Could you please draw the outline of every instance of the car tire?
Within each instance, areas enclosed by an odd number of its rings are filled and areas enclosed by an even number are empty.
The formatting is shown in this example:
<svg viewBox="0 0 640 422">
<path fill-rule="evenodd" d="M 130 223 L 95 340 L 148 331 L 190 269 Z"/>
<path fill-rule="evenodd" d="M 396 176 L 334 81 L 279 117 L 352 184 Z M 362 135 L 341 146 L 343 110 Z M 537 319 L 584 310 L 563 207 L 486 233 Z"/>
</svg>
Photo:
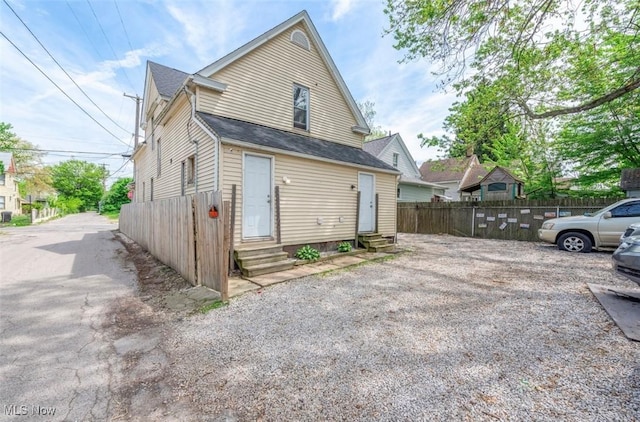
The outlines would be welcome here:
<svg viewBox="0 0 640 422">
<path fill-rule="evenodd" d="M 589 237 L 581 233 L 574 232 L 566 233 L 559 237 L 557 244 L 559 249 L 570 252 L 583 253 L 587 253 L 591 252 L 592 248 L 592 243 Z"/>
</svg>

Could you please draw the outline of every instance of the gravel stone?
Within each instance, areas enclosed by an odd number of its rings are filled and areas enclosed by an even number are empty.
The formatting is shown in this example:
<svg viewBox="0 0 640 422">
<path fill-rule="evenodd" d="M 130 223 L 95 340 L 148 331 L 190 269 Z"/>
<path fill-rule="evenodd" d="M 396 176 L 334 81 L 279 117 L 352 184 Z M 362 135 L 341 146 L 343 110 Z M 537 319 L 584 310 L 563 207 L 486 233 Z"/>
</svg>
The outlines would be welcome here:
<svg viewBox="0 0 640 422">
<path fill-rule="evenodd" d="M 447 236 L 401 234 L 398 244 L 412 250 L 392 260 L 280 284 L 230 300 L 229 306 L 173 323 L 175 328 L 164 350 L 171 350 L 172 376 L 178 383 L 173 397 L 191 402 L 201 414 L 199 420 L 315 421 L 320 420 L 378 421 L 419 420 L 621 420 L 640 420 L 640 344 L 626 339 L 588 289 L 586 283 L 635 287 L 631 282 L 616 277 L 611 270 L 611 253 L 574 254 L 558 251 L 554 246 L 537 243 L 472 239 Z"/>
</svg>

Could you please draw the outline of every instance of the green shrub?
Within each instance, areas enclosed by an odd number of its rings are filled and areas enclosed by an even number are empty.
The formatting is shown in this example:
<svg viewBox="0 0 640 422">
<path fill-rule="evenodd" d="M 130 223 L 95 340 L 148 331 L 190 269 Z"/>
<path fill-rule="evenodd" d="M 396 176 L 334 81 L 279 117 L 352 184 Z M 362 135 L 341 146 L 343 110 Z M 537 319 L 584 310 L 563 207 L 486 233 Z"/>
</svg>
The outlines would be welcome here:
<svg viewBox="0 0 640 422">
<path fill-rule="evenodd" d="M 57 203 L 58 207 L 63 214 L 71 214 L 81 212 L 84 202 L 79 198 L 69 197 L 70 198 L 64 197 L 59 197 Z"/>
<path fill-rule="evenodd" d="M 351 243 L 344 241 L 346 242 L 341 242 L 338 246 L 338 251 L 341 252 L 350 252 L 352 249 Z"/>
<path fill-rule="evenodd" d="M 31 220 L 29 215 L 13 215 L 11 221 L 8 225 L 15 226 L 26 226 L 31 224 Z"/>
<path fill-rule="evenodd" d="M 296 252 L 295 257 L 299 259 L 305 260 L 314 261 L 318 260 L 320 258 L 320 254 L 318 250 L 313 248 L 309 245 L 305 245 Z"/>
</svg>

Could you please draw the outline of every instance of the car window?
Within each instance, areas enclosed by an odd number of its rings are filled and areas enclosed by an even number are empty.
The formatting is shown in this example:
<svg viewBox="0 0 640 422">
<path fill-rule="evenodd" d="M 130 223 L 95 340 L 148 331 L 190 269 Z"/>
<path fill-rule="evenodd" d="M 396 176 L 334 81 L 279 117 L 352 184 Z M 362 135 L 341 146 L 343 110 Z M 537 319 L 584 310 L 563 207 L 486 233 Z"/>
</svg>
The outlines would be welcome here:
<svg viewBox="0 0 640 422">
<path fill-rule="evenodd" d="M 635 202 L 630 202 L 621 205 L 612 209 L 611 212 L 612 217 L 640 217 L 640 201 L 633 201 Z"/>
</svg>

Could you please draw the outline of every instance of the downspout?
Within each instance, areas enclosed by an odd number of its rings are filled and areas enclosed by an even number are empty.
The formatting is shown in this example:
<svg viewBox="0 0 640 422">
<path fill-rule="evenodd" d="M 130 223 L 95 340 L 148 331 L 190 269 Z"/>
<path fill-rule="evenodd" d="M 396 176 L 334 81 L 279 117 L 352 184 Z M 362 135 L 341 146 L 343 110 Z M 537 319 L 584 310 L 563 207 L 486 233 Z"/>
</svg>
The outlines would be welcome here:
<svg viewBox="0 0 640 422">
<path fill-rule="evenodd" d="M 198 193 L 198 175 L 199 157 L 198 153 L 199 147 L 199 143 L 197 139 L 193 139 L 190 132 L 190 125 L 192 121 L 195 121 L 195 101 L 191 101 L 191 97 L 195 97 L 195 93 L 189 90 L 184 84 L 183 89 L 191 106 L 191 115 L 190 119 L 187 123 L 187 132 L 189 140 L 195 145 L 194 182 L 195 193 Z"/>
</svg>

